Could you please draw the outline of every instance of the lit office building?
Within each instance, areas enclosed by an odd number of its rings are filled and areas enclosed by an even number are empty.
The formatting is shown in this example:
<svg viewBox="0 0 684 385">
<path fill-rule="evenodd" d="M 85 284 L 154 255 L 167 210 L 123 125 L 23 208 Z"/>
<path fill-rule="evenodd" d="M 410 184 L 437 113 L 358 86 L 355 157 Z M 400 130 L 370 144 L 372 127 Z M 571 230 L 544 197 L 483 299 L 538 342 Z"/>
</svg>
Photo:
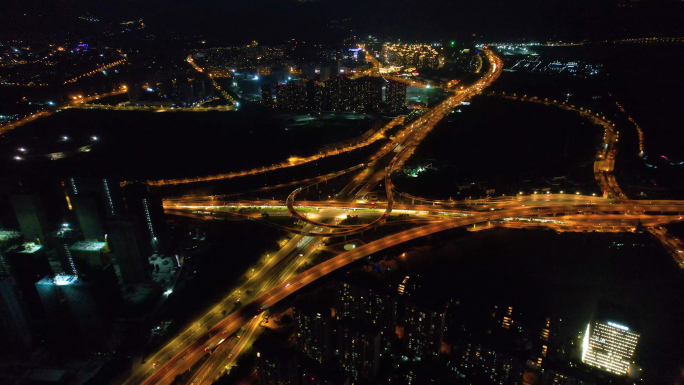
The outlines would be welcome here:
<svg viewBox="0 0 684 385">
<path fill-rule="evenodd" d="M 586 364 L 617 375 L 626 375 L 630 374 L 630 367 L 638 341 L 640 334 L 632 330 L 627 326 L 609 321 L 593 321 L 588 324 L 583 344 L 582 361 Z"/>
</svg>

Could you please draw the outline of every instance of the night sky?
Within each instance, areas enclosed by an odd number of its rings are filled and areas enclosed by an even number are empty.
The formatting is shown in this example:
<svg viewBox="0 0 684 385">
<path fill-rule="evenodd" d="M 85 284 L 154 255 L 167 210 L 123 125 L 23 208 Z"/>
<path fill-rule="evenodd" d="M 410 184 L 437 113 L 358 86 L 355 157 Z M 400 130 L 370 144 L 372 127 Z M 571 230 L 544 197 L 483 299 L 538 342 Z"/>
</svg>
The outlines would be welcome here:
<svg viewBox="0 0 684 385">
<path fill-rule="evenodd" d="M 680 0 L 518 0 L 352 0 L 342 1 L 324 0 L 302 3 L 291 0 L 208 0 L 95 1 L 75 0 L 68 1 L 4 0 L 2 4 L 0 33 L 9 36 L 25 30 L 30 26 L 35 30 L 37 17 L 41 28 L 49 31 L 74 26 L 74 19 L 88 12 L 104 21 L 114 21 L 141 17 L 157 31 L 167 31 L 187 35 L 201 35 L 217 43 L 240 43 L 257 39 L 265 43 L 281 41 L 285 38 L 312 38 L 349 37 L 351 29 L 359 36 L 371 34 L 384 38 L 425 39 L 466 38 L 474 34 L 487 40 L 524 38 L 545 39 L 602 39 L 650 36 L 681 36 L 684 32 L 684 2 Z"/>
</svg>

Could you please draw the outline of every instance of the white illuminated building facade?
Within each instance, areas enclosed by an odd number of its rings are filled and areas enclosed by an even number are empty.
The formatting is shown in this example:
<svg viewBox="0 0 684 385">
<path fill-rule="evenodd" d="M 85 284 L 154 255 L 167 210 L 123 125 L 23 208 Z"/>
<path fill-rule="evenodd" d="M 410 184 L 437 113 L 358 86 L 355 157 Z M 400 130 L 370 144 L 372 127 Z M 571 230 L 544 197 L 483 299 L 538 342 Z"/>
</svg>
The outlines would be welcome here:
<svg viewBox="0 0 684 385">
<path fill-rule="evenodd" d="M 586 364 L 617 375 L 626 375 L 630 374 L 630 367 L 640 335 L 630 329 L 626 326 L 613 322 L 601 322 L 597 321 L 587 325 L 587 330 L 584 338 L 582 360 Z"/>
</svg>

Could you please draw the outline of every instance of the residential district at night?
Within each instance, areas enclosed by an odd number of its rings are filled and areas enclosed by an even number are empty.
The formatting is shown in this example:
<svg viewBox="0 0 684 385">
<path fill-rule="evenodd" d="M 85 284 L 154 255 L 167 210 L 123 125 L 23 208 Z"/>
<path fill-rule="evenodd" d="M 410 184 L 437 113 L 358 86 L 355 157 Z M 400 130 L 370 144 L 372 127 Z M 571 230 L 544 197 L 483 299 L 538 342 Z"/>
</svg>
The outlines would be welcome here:
<svg viewBox="0 0 684 385">
<path fill-rule="evenodd" d="M 680 111 L 684 98 L 684 2 L 679 0 L 472 1 L 448 0 L 232 0 L 67 1 L 3 0 L 0 6 L 0 385 L 433 385 L 684 385 L 684 133 Z"/>
</svg>

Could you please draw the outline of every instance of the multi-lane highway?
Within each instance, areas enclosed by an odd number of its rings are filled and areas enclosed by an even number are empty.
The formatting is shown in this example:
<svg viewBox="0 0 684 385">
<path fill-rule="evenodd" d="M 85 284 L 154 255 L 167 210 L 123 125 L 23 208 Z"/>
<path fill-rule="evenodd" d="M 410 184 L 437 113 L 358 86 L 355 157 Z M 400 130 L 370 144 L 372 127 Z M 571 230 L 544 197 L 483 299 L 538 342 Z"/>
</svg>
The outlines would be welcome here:
<svg viewBox="0 0 684 385">
<path fill-rule="evenodd" d="M 292 192 L 286 201 L 226 201 L 226 197 L 186 198 L 165 201 L 165 208 L 200 218 L 214 218 L 221 215 L 226 207 L 244 207 L 279 208 L 309 224 L 302 230 L 287 229 L 300 233 L 282 249 L 277 257 L 279 263 L 268 264 L 248 282 L 255 293 L 251 302 L 225 317 L 208 313 L 207 329 L 186 331 L 153 356 L 160 363 L 155 368 L 149 365 L 136 371 L 126 384 L 168 384 L 208 353 L 203 349 L 215 347 L 222 339 L 245 327 L 250 338 L 256 330 L 261 311 L 271 306 L 325 275 L 372 254 L 417 238 L 458 227 L 527 226 L 531 224 L 549 226 L 564 231 L 591 229 L 613 231 L 633 229 L 639 221 L 645 227 L 682 220 L 681 214 L 684 210 L 684 201 L 631 201 L 573 194 L 541 194 L 472 201 L 436 201 L 418 200 L 427 204 L 404 204 L 395 202 L 391 174 L 402 166 L 428 132 L 455 106 L 465 99 L 480 91 L 498 76 L 502 68 L 500 59 L 487 49 L 485 54 L 490 63 L 489 70 L 478 83 L 451 96 L 419 119 L 403 128 L 388 145 L 378 151 L 369 161 L 354 168 L 303 181 L 303 186 Z M 413 214 L 409 221 L 426 220 L 430 223 L 393 234 L 340 254 L 293 277 L 298 261 L 296 257 L 292 259 L 294 249 L 306 239 L 310 239 L 303 256 L 309 255 L 320 242 L 320 237 L 338 236 L 352 234 L 384 224 L 394 210 Z M 308 185 L 313 185 L 327 179 L 355 172 L 359 173 L 335 200 L 326 202 L 296 201 L 296 196 Z M 226 353 L 227 346 L 219 346 L 194 374 L 189 383 L 197 384 L 210 383 L 227 366 L 248 343 L 244 342 Z M 329 218 L 341 212 L 360 209 L 375 210 L 379 216 L 368 225 L 344 226 L 329 223 L 318 218 Z M 385 184 L 386 202 L 374 204 L 364 202 L 363 198 L 382 180 Z M 318 209 L 316 220 L 297 211 L 298 206 Z M 403 195 L 414 203 L 417 197 Z M 344 201 L 353 196 L 357 201 Z M 228 296 L 227 301 L 234 301 L 234 297 Z M 614 141 L 611 135 L 607 143 Z"/>
<path fill-rule="evenodd" d="M 171 382 L 176 375 L 182 373 L 189 368 L 203 356 L 205 344 L 217 343 L 223 332 L 230 334 L 255 316 L 262 307 L 257 298 L 250 305 L 244 306 L 218 322 L 209 331 L 188 329 L 148 360 L 158 364 L 140 367 L 125 383 L 132 384 L 166 384 Z M 391 173 L 399 167 L 410 154 L 413 148 L 440 119 L 462 100 L 478 92 L 497 77 L 502 68 L 499 58 L 489 51 L 488 57 L 492 62 L 491 70 L 478 82 L 471 87 L 449 98 L 423 117 L 420 122 L 407 126 L 398 138 L 396 147 L 390 148 L 386 146 L 386 150 L 370 160 L 375 162 L 391 151 L 398 149 L 397 153 L 384 168 L 382 174 L 385 178 L 387 198 L 385 213 L 373 222 L 368 228 L 384 223 L 392 210 L 392 186 L 390 178 Z M 288 292 L 305 285 L 307 280 L 294 280 L 288 284 L 280 284 L 281 289 L 272 289 L 267 291 L 260 298 L 273 298 L 273 290 Z M 210 312 L 204 316 L 208 322 L 214 322 L 214 318 L 224 308 L 220 305 L 213 309 L 219 312 Z M 273 279 L 272 274 L 269 278 L 253 279 L 254 282 L 261 282 L 261 288 L 266 290 Z M 305 160 L 296 159 L 288 161 L 284 167 L 300 164 Z M 306 276 L 327 270 L 320 269 L 314 270 L 310 269 L 304 273 Z M 329 228 L 325 222 L 314 222 L 316 226 Z M 392 126 L 401 122 L 394 120 L 388 124 Z M 232 298 L 228 297 L 221 305 L 226 305 Z M 345 232 L 354 233 L 356 229 L 341 230 Z M 212 180 L 225 178 L 225 176 L 214 176 Z M 308 234 L 322 236 L 320 233 L 313 233 L 309 230 Z M 256 170 L 256 172 L 264 172 L 267 168 Z M 166 184 L 170 181 L 161 181 L 160 184 Z M 307 222 L 312 222 L 305 216 Z"/>
</svg>

